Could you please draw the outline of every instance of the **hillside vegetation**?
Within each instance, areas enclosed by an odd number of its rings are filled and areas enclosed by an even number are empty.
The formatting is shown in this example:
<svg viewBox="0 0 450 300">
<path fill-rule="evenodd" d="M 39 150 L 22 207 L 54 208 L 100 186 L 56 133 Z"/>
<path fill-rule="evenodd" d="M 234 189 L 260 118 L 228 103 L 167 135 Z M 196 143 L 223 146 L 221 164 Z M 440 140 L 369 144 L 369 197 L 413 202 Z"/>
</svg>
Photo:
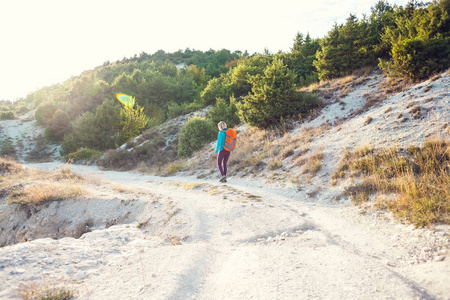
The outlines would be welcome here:
<svg viewBox="0 0 450 300">
<path fill-rule="evenodd" d="M 53 156 L 48 145 L 60 145 L 60 154 L 69 162 L 92 162 L 108 168 L 127 170 L 135 169 L 160 175 L 168 175 L 182 172 L 204 178 L 216 173 L 210 143 L 215 140 L 217 132 L 216 123 L 222 120 L 239 130 L 239 146 L 229 164 L 235 174 L 242 177 L 253 176 L 284 185 L 290 184 L 297 190 L 307 189 L 310 197 L 320 196 L 318 177 L 346 191 L 337 192 L 336 198 L 350 197 L 358 204 L 371 200 L 376 194 L 400 194 L 402 202 L 381 201 L 379 205 L 420 226 L 449 221 L 448 165 L 448 113 L 439 109 L 448 103 L 448 94 L 442 92 L 419 103 L 401 99 L 393 128 L 412 124 L 423 127 L 431 112 L 443 114 L 435 121 L 442 128 L 432 129 L 441 136 L 433 141 L 411 140 L 403 146 L 409 150 L 386 147 L 377 140 L 372 140 L 365 151 L 351 147 L 344 154 L 341 146 L 331 155 L 339 158 L 325 164 L 332 150 L 318 142 L 365 116 L 361 128 L 373 127 L 377 119 L 371 114 L 406 91 L 412 95 L 412 87 L 425 81 L 429 91 L 437 81 L 441 91 L 447 84 L 450 48 L 450 0 L 440 0 L 426 4 L 413 2 L 403 7 L 380 1 L 373 7 L 370 16 L 359 19 L 351 14 L 345 24 L 336 24 L 323 39 L 312 39 L 299 33 L 296 37 L 291 52 L 252 54 L 246 52 L 223 50 L 198 51 L 187 49 L 173 53 L 157 52 L 151 55 L 144 53 L 112 63 L 108 62 L 65 82 L 41 89 L 14 103 L 1 102 L 2 120 L 14 119 L 33 109 L 36 122 L 45 128 L 44 134 L 35 138 L 35 148 L 25 156 L 30 160 Z M 1 155 L 15 157 L 20 141 L 1 139 Z M 114 98 L 117 93 L 131 94 L 137 103 L 133 106 L 123 106 Z M 385 128 L 379 125 L 366 135 L 376 136 Z M 392 121 L 392 107 L 386 107 L 386 113 Z M 330 170 L 320 176 L 326 164 Z M 361 182 L 353 182 L 356 173 Z M 352 182 L 338 183 L 350 177 Z"/>
<path fill-rule="evenodd" d="M 428 3 L 411 2 L 403 7 L 380 1 L 373 6 L 369 15 L 359 19 L 351 14 L 344 24 L 335 24 L 325 37 L 317 39 L 298 33 L 290 52 L 250 54 L 246 51 L 210 50 L 206 52 L 188 49 L 166 54 L 162 49 L 153 54 L 142 53 L 116 62 L 108 62 L 62 83 L 43 88 L 14 103 L 2 101 L 0 108 L 0 119 L 13 119 L 19 114 L 35 108 L 35 117 L 39 124 L 45 127 L 46 142 L 62 144 L 61 155 L 67 155 L 81 148 L 103 151 L 121 146 L 129 137 L 120 125 L 121 105 L 115 98 L 116 93 L 125 93 L 134 97 L 147 121 L 133 134 L 139 134 L 145 130 L 156 126 L 171 118 L 212 105 L 216 106 L 218 101 L 230 103 L 230 99 L 236 99 L 240 119 L 249 125 L 264 128 L 282 123 L 287 119 L 300 115 L 304 116 L 319 105 L 318 99 L 307 92 L 297 92 L 298 88 L 317 82 L 345 76 L 358 68 L 379 66 L 388 76 L 404 78 L 411 80 L 423 80 L 434 74 L 447 69 L 450 65 L 450 36 L 450 0 L 441 0 Z"/>
</svg>

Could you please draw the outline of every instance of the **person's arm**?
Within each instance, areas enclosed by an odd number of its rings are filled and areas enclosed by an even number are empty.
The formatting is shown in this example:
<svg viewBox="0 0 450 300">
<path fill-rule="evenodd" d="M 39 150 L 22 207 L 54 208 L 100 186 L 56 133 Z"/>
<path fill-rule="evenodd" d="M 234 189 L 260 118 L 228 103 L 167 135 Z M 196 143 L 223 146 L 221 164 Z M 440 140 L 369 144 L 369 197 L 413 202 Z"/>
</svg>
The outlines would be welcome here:
<svg viewBox="0 0 450 300">
<path fill-rule="evenodd" d="M 224 131 L 220 131 L 218 135 L 217 144 L 215 152 L 216 153 L 217 153 L 224 149 L 223 148 L 225 143 L 225 139 L 226 135 Z"/>
</svg>

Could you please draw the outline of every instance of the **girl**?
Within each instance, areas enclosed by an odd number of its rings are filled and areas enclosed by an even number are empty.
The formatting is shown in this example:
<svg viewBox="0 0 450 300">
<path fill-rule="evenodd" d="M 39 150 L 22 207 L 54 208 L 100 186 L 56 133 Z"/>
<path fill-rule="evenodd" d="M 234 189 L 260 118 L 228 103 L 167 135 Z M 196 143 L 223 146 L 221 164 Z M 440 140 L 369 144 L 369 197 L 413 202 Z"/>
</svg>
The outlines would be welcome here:
<svg viewBox="0 0 450 300">
<path fill-rule="evenodd" d="M 222 121 L 218 123 L 219 134 L 218 132 L 218 135 L 217 144 L 215 152 L 217 154 L 218 152 L 217 158 L 217 162 L 219 171 L 220 171 L 222 178 L 218 181 L 223 182 L 227 182 L 226 178 L 227 170 L 227 162 L 229 158 L 231 152 L 224 149 L 226 134 L 227 128 L 227 124 Z"/>
</svg>

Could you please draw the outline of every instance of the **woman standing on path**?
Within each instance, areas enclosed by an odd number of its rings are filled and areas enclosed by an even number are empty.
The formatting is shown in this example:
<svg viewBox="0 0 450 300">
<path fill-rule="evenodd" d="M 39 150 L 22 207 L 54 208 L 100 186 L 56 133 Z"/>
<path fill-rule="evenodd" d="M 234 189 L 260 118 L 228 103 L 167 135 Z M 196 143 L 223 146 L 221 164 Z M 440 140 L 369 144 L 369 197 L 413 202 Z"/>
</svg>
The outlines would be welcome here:
<svg viewBox="0 0 450 300">
<path fill-rule="evenodd" d="M 217 144 L 215 152 L 217 154 L 218 152 L 217 159 L 218 168 L 222 177 L 219 181 L 222 182 L 227 182 L 226 178 L 227 172 L 227 162 L 229 158 L 231 152 L 224 149 L 226 134 L 227 128 L 227 124 L 222 121 L 218 123 L 219 134 L 218 132 L 218 135 Z"/>
</svg>

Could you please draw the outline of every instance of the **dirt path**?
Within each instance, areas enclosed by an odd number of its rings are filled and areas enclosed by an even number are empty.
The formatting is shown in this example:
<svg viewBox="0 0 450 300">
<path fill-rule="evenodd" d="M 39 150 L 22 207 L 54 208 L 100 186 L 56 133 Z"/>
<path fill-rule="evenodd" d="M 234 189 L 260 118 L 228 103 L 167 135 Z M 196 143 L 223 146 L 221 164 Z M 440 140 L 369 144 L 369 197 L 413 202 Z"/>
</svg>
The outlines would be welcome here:
<svg viewBox="0 0 450 300">
<path fill-rule="evenodd" d="M 120 224 L 88 233 L 78 240 L 67 238 L 61 240 L 41 239 L 0 249 L 0 261 L 9 255 L 28 256 L 29 263 L 25 262 L 21 265 L 0 267 L 0 277 L 12 287 L 44 273 L 76 279 L 74 285 L 81 299 L 205 299 L 448 299 L 450 294 L 450 270 L 448 260 L 434 261 L 443 245 L 448 248 L 448 235 L 443 230 L 429 231 L 402 225 L 372 214 L 361 215 L 355 207 L 322 205 L 307 202 L 301 193 L 266 188 L 234 178 L 225 185 L 188 178 L 160 178 L 134 173 L 107 172 L 87 167 L 74 167 L 75 171 L 101 178 L 139 192 L 139 201 L 158 202 L 164 212 L 162 220 L 155 215 L 143 215 L 140 223 Z M 49 264 L 39 264 L 32 259 L 32 254 L 52 248 L 45 256 L 54 260 Z M 424 252 L 436 252 L 428 261 L 416 262 Z M 6 289 L 0 296 L 7 298 L 12 289 Z"/>
</svg>

